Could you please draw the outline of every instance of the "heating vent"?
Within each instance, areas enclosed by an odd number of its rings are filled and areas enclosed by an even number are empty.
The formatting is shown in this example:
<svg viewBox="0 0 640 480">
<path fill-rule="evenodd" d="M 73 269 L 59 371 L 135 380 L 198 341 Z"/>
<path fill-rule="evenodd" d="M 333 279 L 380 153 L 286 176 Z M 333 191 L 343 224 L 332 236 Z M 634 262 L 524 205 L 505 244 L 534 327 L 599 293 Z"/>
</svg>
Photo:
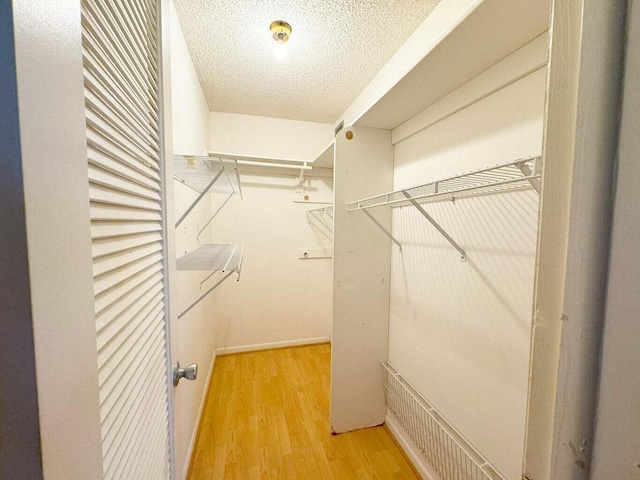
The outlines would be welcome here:
<svg viewBox="0 0 640 480">
<path fill-rule="evenodd" d="M 386 402 L 388 411 L 402 427 L 420 451 L 424 458 L 438 474 L 442 480 L 505 480 L 426 400 L 403 377 L 390 363 L 383 363 L 383 377 L 386 393 Z"/>
<path fill-rule="evenodd" d="M 337 127 L 336 127 L 334 132 L 336 136 L 343 128 L 344 126 L 344 121 L 341 121 Z"/>
</svg>

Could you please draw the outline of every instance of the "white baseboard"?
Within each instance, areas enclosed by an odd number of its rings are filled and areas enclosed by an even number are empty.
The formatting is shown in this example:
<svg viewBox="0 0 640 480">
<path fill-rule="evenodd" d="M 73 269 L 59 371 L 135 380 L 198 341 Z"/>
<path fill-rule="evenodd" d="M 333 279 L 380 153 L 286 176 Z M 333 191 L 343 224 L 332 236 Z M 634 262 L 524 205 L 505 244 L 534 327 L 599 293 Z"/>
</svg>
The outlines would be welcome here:
<svg viewBox="0 0 640 480">
<path fill-rule="evenodd" d="M 392 415 L 387 414 L 385 417 L 385 424 L 397 442 L 401 447 L 423 480 L 441 480 L 441 478 L 434 470 L 432 466 L 428 464 L 415 444 L 406 433 L 404 429 L 397 423 Z"/>
<path fill-rule="evenodd" d="M 216 349 L 216 355 L 224 355 L 247 352 L 291 347 L 308 345 L 312 345 L 330 342 L 330 337 L 317 337 L 315 338 L 301 339 L 267 343 L 230 347 L 221 347 Z"/>
<path fill-rule="evenodd" d="M 216 351 L 214 350 L 206 382 L 204 387 L 202 396 L 192 435 L 187 453 L 185 465 L 184 464 L 182 478 L 186 480 L 193 457 L 193 453 L 204 411 L 214 368 L 216 357 Z"/>
</svg>

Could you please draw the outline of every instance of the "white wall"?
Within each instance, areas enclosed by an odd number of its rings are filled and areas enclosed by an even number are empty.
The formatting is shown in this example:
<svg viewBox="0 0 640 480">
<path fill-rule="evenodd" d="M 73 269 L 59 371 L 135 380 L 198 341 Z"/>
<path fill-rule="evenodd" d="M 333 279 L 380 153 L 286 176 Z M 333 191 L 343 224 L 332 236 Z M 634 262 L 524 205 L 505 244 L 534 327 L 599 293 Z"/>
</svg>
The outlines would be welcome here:
<svg viewBox="0 0 640 480">
<path fill-rule="evenodd" d="M 637 373 L 637 367 L 640 363 L 640 337 L 638 319 L 640 308 L 640 253 L 637 248 L 640 243 L 640 223 L 638 219 L 638 206 L 640 202 L 640 165 L 637 161 L 640 150 L 640 140 L 637 134 L 640 117 L 640 86 L 637 81 L 640 70 L 640 4 L 631 2 L 628 16 L 628 37 L 622 119 L 618 157 L 618 173 L 614 211 L 606 311 L 605 316 L 600 386 L 593 457 L 592 476 L 593 480 L 622 479 L 640 479 L 640 378 Z"/>
<path fill-rule="evenodd" d="M 215 351 L 214 332 L 211 321 L 211 314 L 203 302 L 179 320 L 172 319 L 172 362 L 180 361 L 182 365 L 198 363 L 199 367 L 198 378 L 194 381 L 181 381 L 178 387 L 174 389 L 174 427 L 176 471 L 178 478 L 185 478 L 198 426 L 199 412 L 206 393 L 205 389 Z M 186 45 L 173 3 L 169 1 L 171 76 L 171 115 L 173 152 L 177 154 L 202 155 L 205 150 L 208 131 L 208 108 Z M 179 257 L 198 247 L 197 233 L 208 218 L 211 210 L 210 202 L 203 200 L 175 232 L 175 257 Z M 172 313 L 180 313 L 200 295 L 200 280 L 206 275 L 201 272 L 174 272 L 170 278 Z M 175 218 L 168 217 L 168 223 L 172 226 L 199 194 L 177 181 L 173 182 Z M 203 236 L 203 242 L 209 240 Z"/>
<path fill-rule="evenodd" d="M 536 192 L 491 196 L 427 205 L 426 209 L 467 252 L 467 263 L 460 262 L 458 252 L 412 207 L 393 210 L 394 233 L 404 246 L 402 254 L 393 248 L 390 326 L 390 361 L 508 480 L 521 478 L 526 413 L 528 366 L 538 213 Z M 541 153 L 545 81 L 544 67 L 396 144 L 394 189 L 401 188 Z"/>
<path fill-rule="evenodd" d="M 216 243 L 239 243 L 244 245 L 244 258 L 240 281 L 236 282 L 234 276 L 216 289 L 212 295 L 216 310 L 213 320 L 218 351 L 234 351 L 234 347 L 246 347 L 267 346 L 281 342 L 289 343 L 328 340 L 330 333 L 332 291 L 331 286 L 331 258 L 298 259 L 298 248 L 319 248 L 323 244 L 309 225 L 306 216 L 307 210 L 322 205 L 293 202 L 295 175 L 257 173 L 255 168 L 248 170 L 244 168 L 240 172 L 244 200 L 235 195 L 221 211 L 212 224 L 213 238 Z M 332 178 L 309 178 L 307 188 L 331 199 Z M 216 194 L 214 201 L 218 204 L 222 199 Z"/>
<path fill-rule="evenodd" d="M 277 344 L 329 339 L 331 318 L 331 259 L 298 259 L 298 248 L 318 248 L 327 245 L 308 224 L 305 211 L 324 205 L 293 203 L 298 171 L 242 166 L 240 172 L 244 201 L 235 195 L 221 211 L 209 228 L 215 242 L 244 244 L 245 251 L 240 282 L 229 279 L 211 295 L 211 304 L 215 306 L 215 313 L 211 320 L 215 326 L 215 340 L 219 353 Z M 334 137 L 332 125 L 216 112 L 210 112 L 208 147 L 210 151 L 231 153 L 241 156 L 253 156 L 274 160 L 279 159 L 314 160 Z M 305 191 L 314 199 L 331 202 L 332 170 L 316 169 L 306 173 Z M 214 194 L 212 200 L 214 212 L 225 198 Z M 213 278 L 203 288 L 212 284 Z"/>
<path fill-rule="evenodd" d="M 220 152 L 273 159 L 285 159 L 313 161 L 331 141 L 334 134 L 332 125 L 326 124 L 219 112 L 210 112 L 208 145 L 210 150 Z"/>
</svg>

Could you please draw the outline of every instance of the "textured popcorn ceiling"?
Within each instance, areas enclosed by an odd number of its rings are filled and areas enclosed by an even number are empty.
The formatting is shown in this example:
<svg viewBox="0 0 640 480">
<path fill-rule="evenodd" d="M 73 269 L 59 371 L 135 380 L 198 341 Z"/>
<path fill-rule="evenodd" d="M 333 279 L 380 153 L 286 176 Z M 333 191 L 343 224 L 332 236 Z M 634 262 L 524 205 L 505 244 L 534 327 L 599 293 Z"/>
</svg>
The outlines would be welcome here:
<svg viewBox="0 0 640 480">
<path fill-rule="evenodd" d="M 218 111 L 310 121 L 334 123 L 388 60 L 434 8 L 438 0 L 174 0 L 183 31 L 210 109 Z M 292 25 L 293 32 L 286 46 L 287 55 L 284 60 L 277 60 L 272 52 L 274 41 L 270 38 L 269 25 L 274 20 L 285 20 Z"/>
</svg>

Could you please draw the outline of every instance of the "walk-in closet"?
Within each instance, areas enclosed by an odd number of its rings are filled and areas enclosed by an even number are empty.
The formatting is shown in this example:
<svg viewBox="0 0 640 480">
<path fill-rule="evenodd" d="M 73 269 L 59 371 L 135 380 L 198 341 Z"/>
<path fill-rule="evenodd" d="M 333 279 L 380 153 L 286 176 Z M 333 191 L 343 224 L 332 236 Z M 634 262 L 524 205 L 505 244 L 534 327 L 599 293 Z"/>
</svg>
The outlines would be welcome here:
<svg viewBox="0 0 640 480">
<path fill-rule="evenodd" d="M 241 114 L 203 111 L 200 143 L 187 143 L 192 118 L 173 116 L 177 266 L 180 271 L 187 265 L 204 273 L 179 272 L 179 300 L 180 331 L 194 321 L 210 338 L 219 360 L 225 354 L 331 341 L 330 429 L 336 434 L 385 424 L 419 461 L 422 474 L 444 479 L 520 478 L 524 451 L 536 251 L 541 184 L 543 131 L 549 40 L 550 3 L 510 1 L 486 1 L 474 8 L 437 1 L 373 80 L 332 124 Z M 217 10 L 193 8 L 188 2 L 178 2 L 174 43 L 185 42 L 204 92 L 227 81 L 223 66 L 217 77 L 207 71 L 205 18 Z M 295 43 L 296 29 L 294 25 L 283 68 L 299 69 Z M 180 343 L 181 357 L 190 362 L 191 345 Z M 184 89 L 184 65 L 173 87 Z M 217 99 L 202 93 L 215 109 Z M 220 102 L 234 96 L 226 92 Z"/>
<path fill-rule="evenodd" d="M 616 463 L 606 453 L 614 407 L 601 385 L 615 385 L 616 346 L 625 335 L 615 329 L 615 286 L 624 283 L 609 264 L 609 237 L 624 245 L 613 219 L 617 164 L 631 150 L 618 149 L 619 123 L 629 145 L 633 111 L 623 109 L 622 96 L 628 3 L 581 0 L 208 1 L 200 0 L 82 0 L 77 6 L 59 1 L 35 10 L 19 0 L 3 7 L 14 33 L 7 36 L 6 91 L 15 92 L 16 146 L 22 162 L 13 179 L 21 202 L 0 208 L 0 219 L 23 236 L 14 241 L 27 253 L 5 259 L 18 274 L 10 308 L 33 319 L 20 334 L 24 386 L 9 398 L 0 382 L 0 420 L 15 417 L 14 405 L 26 405 L 26 428 L 0 429 L 0 478 L 99 479 L 256 479 L 589 480 L 590 471 L 616 471 L 610 478 L 636 478 L 640 459 L 633 457 L 633 431 L 623 433 Z M 33 445 L 34 462 L 2 464 L 4 431 L 15 431 L 7 445 Z"/>
</svg>

